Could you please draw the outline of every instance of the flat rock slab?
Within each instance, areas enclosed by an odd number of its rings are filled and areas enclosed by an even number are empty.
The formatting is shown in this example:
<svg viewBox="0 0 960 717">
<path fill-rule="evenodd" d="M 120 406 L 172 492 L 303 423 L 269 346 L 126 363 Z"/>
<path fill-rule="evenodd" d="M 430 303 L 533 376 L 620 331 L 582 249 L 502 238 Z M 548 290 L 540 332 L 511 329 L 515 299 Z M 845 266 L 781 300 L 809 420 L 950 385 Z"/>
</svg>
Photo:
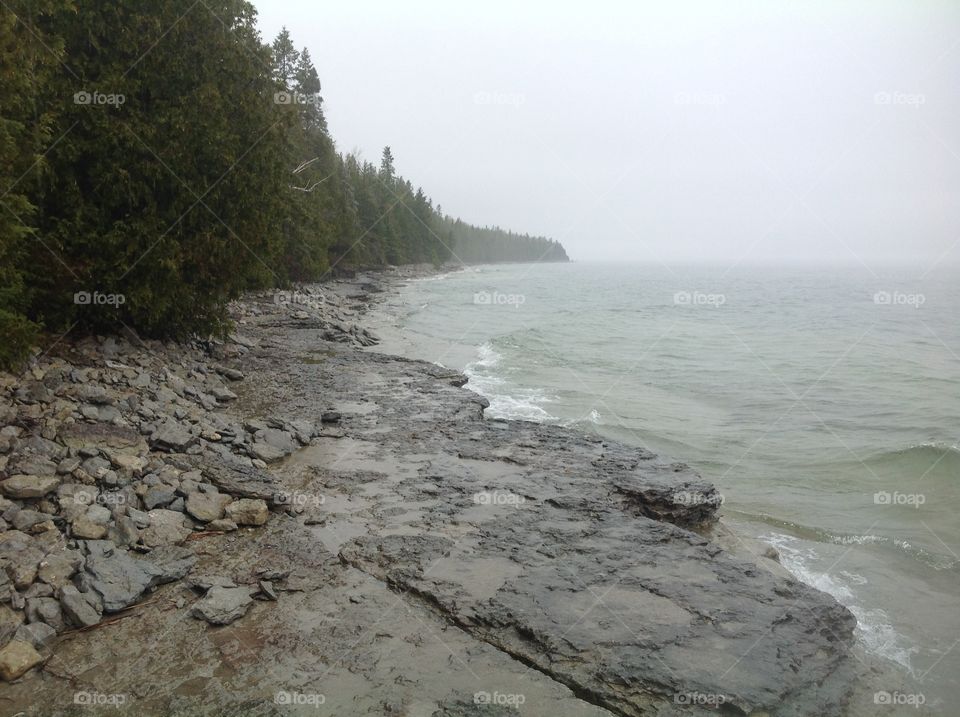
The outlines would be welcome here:
<svg viewBox="0 0 960 717">
<path fill-rule="evenodd" d="M 87 541 L 88 554 L 84 570 L 89 586 L 102 597 L 105 612 L 115 612 L 136 603 L 145 591 L 157 585 L 181 578 L 187 574 L 195 562 L 195 558 L 188 548 L 170 549 L 158 549 L 152 552 L 152 559 L 138 558 L 106 541 Z"/>
<path fill-rule="evenodd" d="M 208 591 L 204 598 L 197 602 L 191 610 L 191 615 L 215 625 L 227 625 L 242 617 L 254 602 L 249 588 L 241 587 L 226 587 L 214 585 Z"/>
<path fill-rule="evenodd" d="M 99 422 L 94 424 L 82 423 L 66 424 L 59 429 L 59 437 L 67 446 L 77 449 L 91 446 L 112 452 L 119 452 L 138 455 L 146 452 L 147 448 L 146 442 L 137 430 L 128 427 Z"/>
<path fill-rule="evenodd" d="M 483 398 L 435 376 L 436 366 L 338 348 L 327 361 L 284 370 L 292 402 L 286 408 L 297 418 L 318 419 L 310 395 L 370 409 L 344 413 L 345 438 L 309 446 L 287 460 L 286 471 L 306 470 L 317 478 L 304 488 L 326 495 L 328 508 L 318 534 L 328 547 L 337 546 L 343 561 L 428 604 L 444 619 L 560 682 L 604 708 L 621 715 L 690 713 L 700 699 L 736 712 L 782 714 L 838 714 L 851 687 L 855 617 L 829 595 L 727 553 L 691 528 L 709 527 L 722 501 L 717 489 L 684 464 L 664 461 L 649 452 L 554 426 L 483 418 Z M 276 370 L 279 353 L 266 352 L 265 362 Z"/>
</svg>

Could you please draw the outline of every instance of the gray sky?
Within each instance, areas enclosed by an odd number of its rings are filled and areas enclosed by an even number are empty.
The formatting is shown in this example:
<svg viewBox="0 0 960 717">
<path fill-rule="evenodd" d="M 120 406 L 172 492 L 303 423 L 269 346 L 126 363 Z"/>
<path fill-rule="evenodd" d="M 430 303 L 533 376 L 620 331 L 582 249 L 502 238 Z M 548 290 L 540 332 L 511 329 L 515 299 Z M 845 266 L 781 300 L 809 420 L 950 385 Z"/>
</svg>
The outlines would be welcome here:
<svg viewBox="0 0 960 717">
<path fill-rule="evenodd" d="M 874 267 L 890 260 L 926 266 L 960 261 L 960 118 L 960 2 L 919 0 L 737 1 L 507 2 L 457 3 L 441 0 L 318 2 L 314 0 L 255 0 L 265 39 L 287 24 L 298 47 L 308 46 L 320 73 L 328 122 L 340 150 L 355 150 L 376 162 L 384 144 L 392 147 L 399 171 L 451 213 L 477 224 L 493 224 L 561 239 L 574 259 L 666 261 L 695 260 L 750 263 L 782 260 L 857 263 Z"/>
</svg>

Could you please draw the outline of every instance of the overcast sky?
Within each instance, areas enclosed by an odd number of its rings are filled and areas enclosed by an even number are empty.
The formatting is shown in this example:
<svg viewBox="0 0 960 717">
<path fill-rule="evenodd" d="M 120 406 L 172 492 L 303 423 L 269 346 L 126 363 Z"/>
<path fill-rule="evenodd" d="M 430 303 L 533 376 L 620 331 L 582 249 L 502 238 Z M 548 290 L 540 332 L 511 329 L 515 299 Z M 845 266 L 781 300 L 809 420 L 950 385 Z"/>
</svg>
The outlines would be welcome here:
<svg viewBox="0 0 960 717">
<path fill-rule="evenodd" d="M 265 39 L 287 25 L 297 45 L 309 47 L 321 77 L 327 118 L 338 147 L 377 162 L 383 145 L 391 145 L 399 171 L 450 213 L 471 221 L 560 238 L 574 259 L 755 262 L 816 260 L 876 266 L 891 260 L 927 265 L 960 261 L 960 47 L 959 0 L 733 1 L 508 2 L 457 3 L 441 0 L 318 2 L 314 0 L 255 0 Z"/>
</svg>

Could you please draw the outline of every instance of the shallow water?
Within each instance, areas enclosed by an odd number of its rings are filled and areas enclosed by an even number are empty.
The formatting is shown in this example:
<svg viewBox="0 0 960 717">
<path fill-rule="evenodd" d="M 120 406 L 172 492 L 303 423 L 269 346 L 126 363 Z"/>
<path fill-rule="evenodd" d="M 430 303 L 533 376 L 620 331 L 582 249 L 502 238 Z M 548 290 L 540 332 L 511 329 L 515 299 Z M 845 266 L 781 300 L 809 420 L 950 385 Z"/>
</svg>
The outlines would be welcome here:
<svg viewBox="0 0 960 717">
<path fill-rule="evenodd" d="M 410 282 L 375 312 L 372 327 L 385 340 L 378 349 L 462 369 L 471 377 L 468 386 L 491 400 L 488 415 L 558 423 L 601 434 L 688 462 L 717 485 L 725 497 L 724 516 L 739 531 L 777 545 L 785 566 L 802 579 L 834 595 L 857 615 L 863 648 L 896 666 L 904 681 L 889 689 L 923 695 L 927 708 L 939 711 L 960 703 L 960 377 L 960 271 L 897 269 L 748 269 L 572 264 L 486 266 Z"/>
</svg>

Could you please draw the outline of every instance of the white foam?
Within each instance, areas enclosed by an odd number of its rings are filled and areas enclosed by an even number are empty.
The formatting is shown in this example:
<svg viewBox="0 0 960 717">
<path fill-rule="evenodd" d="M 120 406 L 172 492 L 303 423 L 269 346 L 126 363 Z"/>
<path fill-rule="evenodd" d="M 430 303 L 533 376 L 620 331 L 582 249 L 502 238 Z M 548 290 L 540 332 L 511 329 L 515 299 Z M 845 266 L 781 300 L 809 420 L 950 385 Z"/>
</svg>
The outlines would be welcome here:
<svg viewBox="0 0 960 717">
<path fill-rule="evenodd" d="M 463 368 L 469 379 L 468 387 L 487 398 L 491 402 L 485 413 L 494 418 L 547 422 L 557 420 L 543 408 L 543 404 L 549 403 L 552 399 L 536 389 L 505 388 L 506 382 L 493 371 L 501 365 L 503 357 L 488 342 L 477 348 L 478 358 Z"/>
<path fill-rule="evenodd" d="M 907 640 L 890 624 L 889 617 L 882 609 L 869 609 L 857 604 L 853 585 L 862 586 L 867 584 L 867 579 L 855 573 L 843 572 L 836 576 L 817 571 L 810 565 L 816 561 L 816 553 L 813 548 L 803 547 L 797 538 L 779 533 L 771 533 L 760 537 L 779 550 L 782 565 L 801 581 L 831 595 L 850 610 L 858 620 L 856 636 L 869 652 L 899 664 L 913 674 L 912 655 L 919 651 L 916 647 L 906 644 Z"/>
</svg>

